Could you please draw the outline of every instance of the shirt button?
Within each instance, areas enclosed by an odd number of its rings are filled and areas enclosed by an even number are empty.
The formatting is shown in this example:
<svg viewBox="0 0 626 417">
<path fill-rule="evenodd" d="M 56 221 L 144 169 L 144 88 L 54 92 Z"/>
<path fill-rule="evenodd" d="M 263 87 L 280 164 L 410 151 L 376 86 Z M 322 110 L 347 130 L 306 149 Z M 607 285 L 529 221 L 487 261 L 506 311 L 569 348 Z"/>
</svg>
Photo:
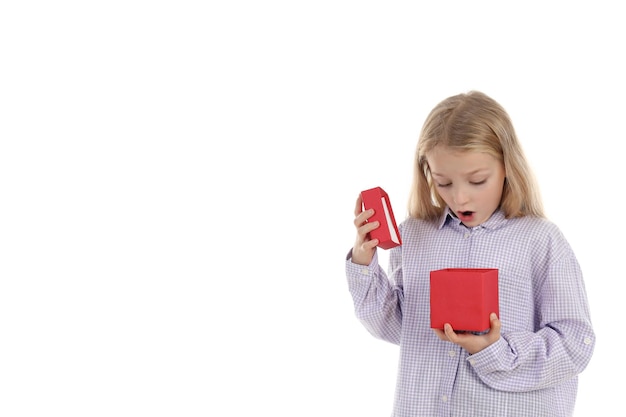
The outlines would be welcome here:
<svg viewBox="0 0 626 417">
<path fill-rule="evenodd" d="M 361 270 L 361 274 L 365 275 L 369 275 L 369 270 L 364 268 L 364 269 Z"/>
<path fill-rule="evenodd" d="M 456 354 L 456 352 L 452 350 L 451 349 L 448 353 L 450 357 L 454 357 Z"/>
<path fill-rule="evenodd" d="M 470 233 L 468 232 L 467 231 L 464 235 L 464 238 L 467 239 L 470 237 Z"/>
<path fill-rule="evenodd" d="M 443 403 L 444 402 L 447 402 L 448 400 L 448 399 L 447 395 L 442 395 L 441 399 Z"/>
<path fill-rule="evenodd" d="M 590 337 L 586 337 L 584 340 L 584 344 L 586 345 L 590 345 L 592 343 L 592 339 Z"/>
<path fill-rule="evenodd" d="M 473 367 L 476 363 L 476 360 L 474 359 L 470 359 L 469 362 Z"/>
</svg>

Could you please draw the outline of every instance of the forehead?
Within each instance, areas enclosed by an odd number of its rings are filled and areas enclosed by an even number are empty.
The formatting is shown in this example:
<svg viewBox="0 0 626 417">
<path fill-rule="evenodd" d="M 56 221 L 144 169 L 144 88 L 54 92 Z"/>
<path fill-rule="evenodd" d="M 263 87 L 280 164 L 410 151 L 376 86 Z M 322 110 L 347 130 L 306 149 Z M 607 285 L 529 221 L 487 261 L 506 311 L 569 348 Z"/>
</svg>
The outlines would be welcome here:
<svg viewBox="0 0 626 417">
<path fill-rule="evenodd" d="M 426 157 L 430 170 L 433 175 L 447 176 L 448 175 L 469 175 L 483 171 L 489 171 L 500 168 L 502 165 L 500 161 L 490 154 L 485 152 L 467 150 L 463 151 L 456 150 L 446 147 L 437 147 L 427 153 Z"/>
</svg>

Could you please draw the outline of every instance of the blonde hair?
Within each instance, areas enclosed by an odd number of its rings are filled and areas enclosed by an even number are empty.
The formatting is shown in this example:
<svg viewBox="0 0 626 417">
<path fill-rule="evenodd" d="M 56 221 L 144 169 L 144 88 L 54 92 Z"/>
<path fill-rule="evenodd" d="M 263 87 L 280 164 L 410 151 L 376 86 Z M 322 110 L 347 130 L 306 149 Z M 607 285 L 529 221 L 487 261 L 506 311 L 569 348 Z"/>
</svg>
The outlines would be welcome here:
<svg viewBox="0 0 626 417">
<path fill-rule="evenodd" d="M 446 205 L 436 191 L 426 157 L 430 151 L 439 146 L 444 146 L 456 151 L 472 151 L 488 153 L 503 163 L 506 175 L 500 206 L 507 218 L 519 217 L 528 215 L 544 217 L 543 209 L 538 187 L 515 133 L 512 123 L 507 113 L 501 105 L 483 93 L 476 91 L 472 91 L 447 98 L 434 107 L 425 121 L 419 138 L 415 155 L 413 184 L 410 192 L 408 212 L 410 217 L 431 220 L 440 218 Z"/>
</svg>

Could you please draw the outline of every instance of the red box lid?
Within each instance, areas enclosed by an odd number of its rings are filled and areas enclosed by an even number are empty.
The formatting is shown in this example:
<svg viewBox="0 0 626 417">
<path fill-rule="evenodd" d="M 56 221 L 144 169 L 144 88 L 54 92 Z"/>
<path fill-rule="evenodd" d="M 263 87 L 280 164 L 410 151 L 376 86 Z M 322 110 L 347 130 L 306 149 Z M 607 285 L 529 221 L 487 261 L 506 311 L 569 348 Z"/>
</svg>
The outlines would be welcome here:
<svg viewBox="0 0 626 417">
<path fill-rule="evenodd" d="M 388 194 L 380 187 L 376 187 L 360 192 L 364 210 L 370 209 L 374 209 L 374 215 L 368 219 L 368 222 L 379 221 L 380 225 L 378 228 L 370 232 L 370 238 L 379 240 L 378 246 L 384 249 L 389 249 L 398 246 L 402 244 L 400 235 L 389 198 Z"/>
</svg>

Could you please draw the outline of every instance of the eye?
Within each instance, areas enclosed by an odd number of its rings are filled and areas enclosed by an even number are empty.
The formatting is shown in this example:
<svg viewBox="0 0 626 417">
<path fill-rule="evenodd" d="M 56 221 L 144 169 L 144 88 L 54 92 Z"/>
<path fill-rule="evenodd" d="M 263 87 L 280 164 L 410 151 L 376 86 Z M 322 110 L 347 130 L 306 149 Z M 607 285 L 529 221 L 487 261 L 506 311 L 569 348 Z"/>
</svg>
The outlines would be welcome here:
<svg viewBox="0 0 626 417">
<path fill-rule="evenodd" d="M 440 188 L 443 188 L 448 187 L 452 184 L 451 183 L 443 184 L 436 183 L 436 186 Z"/>
<path fill-rule="evenodd" d="M 475 185 L 480 185 L 485 183 L 486 182 L 486 178 L 485 180 L 477 181 L 471 181 L 470 184 Z"/>
</svg>

